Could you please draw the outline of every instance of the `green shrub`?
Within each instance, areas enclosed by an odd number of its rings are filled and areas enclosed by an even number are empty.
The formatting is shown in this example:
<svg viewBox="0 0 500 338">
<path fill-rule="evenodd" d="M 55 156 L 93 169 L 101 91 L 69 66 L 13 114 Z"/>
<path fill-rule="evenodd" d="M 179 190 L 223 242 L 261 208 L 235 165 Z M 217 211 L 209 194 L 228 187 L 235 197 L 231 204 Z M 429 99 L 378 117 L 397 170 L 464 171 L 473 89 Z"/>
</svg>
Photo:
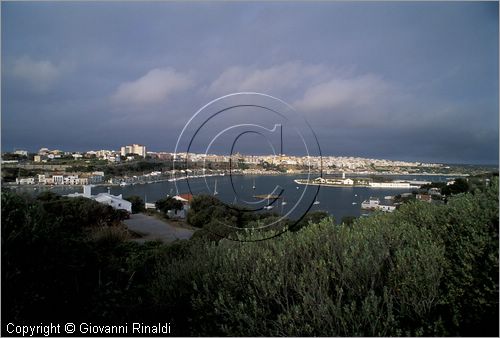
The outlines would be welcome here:
<svg viewBox="0 0 500 338">
<path fill-rule="evenodd" d="M 134 195 L 133 196 L 129 196 L 124 199 L 132 203 L 132 212 L 133 214 L 140 213 L 145 211 L 145 205 L 144 201 L 141 197 Z"/>
<path fill-rule="evenodd" d="M 407 224 L 393 225 L 373 219 L 371 223 L 352 228 L 333 227 L 327 219 L 318 225 L 312 225 L 296 233 L 288 233 L 273 240 L 254 243 L 242 243 L 224 240 L 218 243 L 192 246 L 189 254 L 182 259 L 166 262 L 158 268 L 153 291 L 159 304 L 173 304 L 172 294 L 180 282 L 191 281 L 187 286 L 183 285 L 183 306 L 190 315 L 191 331 L 181 334 L 204 335 L 381 335 L 416 334 L 421 330 L 426 317 L 434 305 L 442 273 L 443 248 L 433 242 L 430 231 Z M 196 325 L 199 323 L 211 323 L 211 325 Z"/>
</svg>

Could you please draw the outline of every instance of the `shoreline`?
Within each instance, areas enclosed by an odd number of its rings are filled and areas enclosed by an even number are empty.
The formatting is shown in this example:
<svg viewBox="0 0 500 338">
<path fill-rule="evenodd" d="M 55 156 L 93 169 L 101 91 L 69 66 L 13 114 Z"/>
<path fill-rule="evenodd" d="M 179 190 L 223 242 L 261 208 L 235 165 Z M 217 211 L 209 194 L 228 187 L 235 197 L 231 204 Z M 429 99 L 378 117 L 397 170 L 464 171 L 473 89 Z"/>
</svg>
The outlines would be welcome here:
<svg viewBox="0 0 500 338">
<path fill-rule="evenodd" d="M 152 181 L 127 183 L 125 186 L 121 186 L 120 183 L 102 183 L 92 184 L 92 186 L 99 187 L 120 187 L 166 182 L 172 182 L 185 180 L 215 177 L 238 176 L 284 176 L 309 175 L 313 176 L 322 174 L 320 172 L 312 171 L 313 172 L 299 173 L 287 173 L 273 172 L 251 173 L 238 172 L 231 175 L 227 174 L 223 175 L 217 174 L 210 174 L 205 176 L 199 175 L 201 176 L 166 178 Z M 404 174 L 400 173 L 388 172 L 381 173 L 377 172 L 357 172 L 355 173 L 345 173 L 347 177 L 357 177 L 360 175 L 396 176 L 436 176 L 459 177 L 465 177 L 470 176 L 469 174 L 459 173 L 450 173 L 446 174 L 432 173 L 408 173 Z M 3 182 L 1 186 L 10 187 L 23 187 L 46 188 L 51 189 L 57 187 L 83 187 L 83 184 L 65 185 L 66 184 L 57 185 L 35 184 L 17 184 L 14 182 Z M 309 185 L 319 185 L 337 187 L 353 187 L 354 186 L 341 185 L 333 185 L 309 183 Z M 353 185 L 356 187 L 368 187 L 370 186 L 358 185 Z M 338 175 L 339 173 L 334 174 L 323 174 L 324 176 L 331 175 Z M 305 183 L 297 183 L 300 184 L 307 184 Z"/>
</svg>

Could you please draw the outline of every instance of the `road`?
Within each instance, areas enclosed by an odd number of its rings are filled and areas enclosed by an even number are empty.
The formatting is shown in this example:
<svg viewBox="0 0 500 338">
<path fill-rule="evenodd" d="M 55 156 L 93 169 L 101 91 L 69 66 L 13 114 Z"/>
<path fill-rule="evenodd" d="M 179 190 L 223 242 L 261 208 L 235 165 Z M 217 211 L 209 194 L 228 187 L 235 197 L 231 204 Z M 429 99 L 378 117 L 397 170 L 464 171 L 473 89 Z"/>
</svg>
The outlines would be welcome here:
<svg viewBox="0 0 500 338">
<path fill-rule="evenodd" d="M 166 243 L 172 242 L 178 239 L 190 239 L 194 231 L 189 229 L 186 229 L 174 226 L 166 221 L 163 221 L 151 216 L 143 214 L 132 214 L 129 219 L 123 221 L 130 230 L 143 236 L 135 241 L 142 242 L 156 240 L 160 240 Z"/>
</svg>

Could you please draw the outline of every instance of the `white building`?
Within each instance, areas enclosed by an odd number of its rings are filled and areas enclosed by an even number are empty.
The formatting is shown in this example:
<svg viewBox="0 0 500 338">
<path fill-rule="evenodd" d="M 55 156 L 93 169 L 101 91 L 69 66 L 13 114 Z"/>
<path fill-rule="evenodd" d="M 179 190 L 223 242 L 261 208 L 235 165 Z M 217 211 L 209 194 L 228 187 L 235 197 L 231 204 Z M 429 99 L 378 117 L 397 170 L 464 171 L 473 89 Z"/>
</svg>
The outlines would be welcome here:
<svg viewBox="0 0 500 338">
<path fill-rule="evenodd" d="M 374 197 L 370 197 L 370 199 L 362 202 L 361 207 L 363 209 L 374 209 L 378 207 L 380 203 L 380 201 L 379 199 Z"/>
<path fill-rule="evenodd" d="M 121 156 L 125 156 L 128 154 L 135 154 L 144 157 L 146 157 L 147 151 L 146 152 L 146 147 L 143 145 L 135 144 L 131 144 L 133 145 L 122 146 L 121 149 Z"/>
<path fill-rule="evenodd" d="M 64 175 L 53 175 L 52 178 L 53 184 L 57 185 L 61 185 L 64 184 Z"/>
<path fill-rule="evenodd" d="M 366 200 L 362 202 L 361 207 L 362 209 L 379 210 L 385 212 L 392 212 L 396 210 L 396 206 L 390 205 L 386 205 L 380 204 L 380 200 L 378 198 L 374 197 L 370 197 L 369 200 Z"/>
<path fill-rule="evenodd" d="M 64 177 L 64 184 L 69 185 L 75 185 L 80 184 L 80 181 L 78 175 L 68 175 Z"/>
<path fill-rule="evenodd" d="M 15 154 L 23 156 L 28 156 L 28 151 L 26 150 L 15 150 L 14 153 Z"/>
<path fill-rule="evenodd" d="M 69 197 L 83 197 L 92 199 L 102 204 L 108 205 L 118 210 L 125 210 L 131 213 L 132 211 L 132 203 L 122 198 L 122 194 L 118 195 L 113 195 L 109 193 L 100 193 L 96 195 L 91 194 L 91 185 L 84 185 L 84 193 L 74 193 L 66 195 Z"/>
<path fill-rule="evenodd" d="M 378 205 L 377 210 L 380 210 L 386 212 L 392 212 L 396 210 L 396 206 L 386 205 Z"/>
<path fill-rule="evenodd" d="M 35 178 L 33 177 L 30 177 L 26 178 L 16 178 L 16 184 L 22 184 L 20 185 L 28 184 L 30 185 L 35 184 Z"/>
<path fill-rule="evenodd" d="M 121 194 L 117 196 L 106 193 L 101 193 L 95 196 L 92 196 L 92 199 L 102 204 L 106 204 L 109 205 L 115 209 L 120 210 L 125 210 L 131 213 L 132 211 L 132 203 L 123 199 Z"/>
<path fill-rule="evenodd" d="M 45 148 L 41 148 L 38 152 L 38 155 L 47 155 L 49 151 L 49 149 L 44 147 Z"/>
</svg>

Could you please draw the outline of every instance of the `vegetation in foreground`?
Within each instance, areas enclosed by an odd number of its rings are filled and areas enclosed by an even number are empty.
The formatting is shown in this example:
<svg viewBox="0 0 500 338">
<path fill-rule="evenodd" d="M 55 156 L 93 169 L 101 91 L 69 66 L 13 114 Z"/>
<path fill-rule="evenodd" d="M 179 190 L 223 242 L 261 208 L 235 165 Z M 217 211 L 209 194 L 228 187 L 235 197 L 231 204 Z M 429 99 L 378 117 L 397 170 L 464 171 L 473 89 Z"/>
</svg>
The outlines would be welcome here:
<svg viewBox="0 0 500 338">
<path fill-rule="evenodd" d="M 435 205 L 417 201 L 406 204 L 393 214 L 353 220 L 337 226 L 329 220 L 313 221 L 295 232 L 288 232 L 272 240 L 245 243 L 202 236 L 168 245 L 152 242 L 142 245 L 129 241 L 126 231 L 120 226 L 120 215 L 90 200 L 61 198 L 49 194 L 35 199 L 2 190 L 2 322 L 83 321 L 120 324 L 127 321 L 170 322 L 174 335 L 221 335 L 252 336 L 323 335 L 372 336 L 405 335 L 498 335 L 498 178 L 494 178 L 488 187 L 450 197 L 445 205 Z M 203 218 L 193 214 L 194 222 Z"/>
</svg>

